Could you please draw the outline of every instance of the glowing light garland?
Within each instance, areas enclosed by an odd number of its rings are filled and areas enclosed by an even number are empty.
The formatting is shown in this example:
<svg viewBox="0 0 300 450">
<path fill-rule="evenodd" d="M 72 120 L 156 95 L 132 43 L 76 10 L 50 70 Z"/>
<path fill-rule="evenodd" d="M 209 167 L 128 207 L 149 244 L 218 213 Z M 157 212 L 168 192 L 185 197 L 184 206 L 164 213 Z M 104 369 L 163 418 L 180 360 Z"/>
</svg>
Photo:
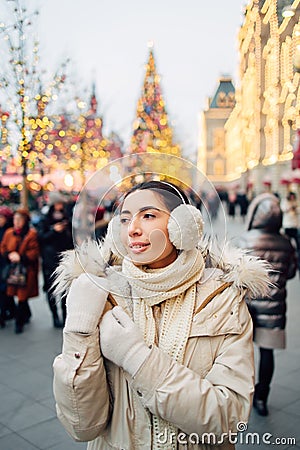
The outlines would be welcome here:
<svg viewBox="0 0 300 450">
<path fill-rule="evenodd" d="M 230 149 L 239 147 L 239 152 L 243 155 L 244 161 L 232 156 L 229 166 L 232 173 L 242 173 L 246 165 L 250 170 L 261 162 L 264 165 L 272 165 L 278 162 L 288 161 L 293 158 L 293 138 L 296 131 L 300 126 L 300 91 L 299 87 L 300 71 L 300 31 L 299 14 L 300 0 L 294 0 L 291 5 L 295 12 L 293 17 L 281 19 L 281 10 L 277 10 L 277 0 L 267 0 L 262 4 L 257 0 L 252 0 L 245 9 L 245 19 L 239 33 L 240 65 L 240 94 L 236 96 L 236 105 L 226 125 L 227 135 L 227 145 Z"/>
<path fill-rule="evenodd" d="M 146 152 L 155 153 L 165 153 L 180 156 L 180 150 L 179 146 L 173 143 L 173 132 L 168 123 L 168 116 L 165 107 L 160 85 L 160 76 L 157 74 L 152 46 L 151 45 L 148 62 L 146 65 L 146 72 L 141 96 L 138 101 L 136 118 L 133 124 L 133 133 L 129 150 L 132 153 L 142 153 Z"/>
</svg>

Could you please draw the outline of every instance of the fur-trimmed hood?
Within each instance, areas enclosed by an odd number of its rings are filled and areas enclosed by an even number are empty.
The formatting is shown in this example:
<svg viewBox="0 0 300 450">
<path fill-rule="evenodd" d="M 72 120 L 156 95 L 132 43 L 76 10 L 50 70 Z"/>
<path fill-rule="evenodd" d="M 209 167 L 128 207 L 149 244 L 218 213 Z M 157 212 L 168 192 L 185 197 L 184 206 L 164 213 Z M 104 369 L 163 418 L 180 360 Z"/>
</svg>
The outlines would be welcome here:
<svg viewBox="0 0 300 450">
<path fill-rule="evenodd" d="M 209 242 L 203 243 L 199 247 L 205 261 L 206 268 L 214 268 L 218 269 L 218 278 L 223 281 L 232 283 L 238 290 L 247 290 L 247 296 L 251 298 L 262 296 L 266 296 L 272 284 L 268 274 L 270 267 L 268 262 L 257 257 L 249 255 L 246 251 L 232 246 L 227 243 L 222 249 L 215 247 L 213 249 Z M 60 263 L 56 271 L 56 278 L 53 287 L 56 294 L 67 293 L 73 280 L 77 278 L 83 273 L 89 273 L 98 276 L 108 277 L 111 281 L 112 285 L 121 281 L 119 274 L 121 267 L 121 260 L 111 253 L 109 242 L 106 240 L 102 243 L 91 240 L 87 240 L 74 250 L 69 250 L 62 253 Z"/>
</svg>

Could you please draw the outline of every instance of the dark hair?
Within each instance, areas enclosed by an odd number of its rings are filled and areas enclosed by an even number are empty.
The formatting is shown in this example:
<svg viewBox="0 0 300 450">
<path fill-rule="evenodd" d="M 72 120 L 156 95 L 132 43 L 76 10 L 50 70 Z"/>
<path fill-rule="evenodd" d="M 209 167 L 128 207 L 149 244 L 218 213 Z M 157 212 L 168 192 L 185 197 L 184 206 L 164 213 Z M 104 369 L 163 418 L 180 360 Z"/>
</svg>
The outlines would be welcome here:
<svg viewBox="0 0 300 450">
<path fill-rule="evenodd" d="M 143 182 L 136 185 L 129 190 L 126 194 L 123 199 L 123 203 L 126 198 L 133 192 L 140 190 L 151 190 L 158 194 L 168 209 L 170 211 L 171 211 L 181 204 L 188 204 L 190 203 L 188 198 L 182 189 L 172 183 L 168 182 L 158 181 L 153 180 L 151 181 Z"/>
<path fill-rule="evenodd" d="M 14 215 L 19 214 L 17 215 L 21 215 L 24 218 L 27 223 L 30 222 L 30 214 L 28 210 L 24 208 L 20 208 L 16 210 L 15 209 Z"/>
<path fill-rule="evenodd" d="M 296 196 L 295 192 L 290 191 L 287 196 L 287 199 L 290 200 L 292 199 L 293 196 L 296 200 Z"/>
</svg>

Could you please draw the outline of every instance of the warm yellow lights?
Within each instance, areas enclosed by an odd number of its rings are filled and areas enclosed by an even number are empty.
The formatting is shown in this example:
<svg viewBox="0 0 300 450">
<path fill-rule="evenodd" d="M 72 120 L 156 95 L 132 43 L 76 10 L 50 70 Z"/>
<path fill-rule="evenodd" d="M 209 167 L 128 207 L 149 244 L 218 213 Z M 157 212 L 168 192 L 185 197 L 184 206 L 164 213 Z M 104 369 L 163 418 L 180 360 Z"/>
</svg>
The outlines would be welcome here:
<svg viewBox="0 0 300 450">
<path fill-rule="evenodd" d="M 295 70 L 298 72 L 300 72 L 300 43 L 295 47 L 294 62 L 293 60 Z"/>
<path fill-rule="evenodd" d="M 282 16 L 285 18 L 290 18 L 294 16 L 295 14 L 295 9 L 290 5 L 288 5 L 284 7 L 282 11 Z"/>
<path fill-rule="evenodd" d="M 236 105 L 226 124 L 226 148 L 228 148 L 227 163 L 228 175 L 243 172 L 244 161 L 249 171 L 254 169 L 255 178 L 259 171 L 264 170 L 262 166 L 274 166 L 268 170 L 275 188 L 281 169 L 288 167 L 293 156 L 292 146 L 295 133 L 300 127 L 300 41 L 299 0 L 290 1 L 283 10 L 283 19 L 279 16 L 281 9 L 278 0 L 266 0 L 262 2 L 256 0 L 248 3 L 243 26 L 239 33 L 240 65 L 240 87 L 236 95 Z M 257 186 L 258 192 L 262 186 Z"/>
<path fill-rule="evenodd" d="M 279 155 L 278 160 L 279 161 L 288 161 L 293 159 L 294 155 L 292 151 L 289 151 L 289 152 Z"/>
<path fill-rule="evenodd" d="M 266 158 L 263 159 L 262 162 L 263 165 L 268 166 L 266 165 L 271 165 L 275 164 L 278 160 L 278 156 L 276 155 L 271 155 L 270 157 Z"/>
<path fill-rule="evenodd" d="M 247 164 L 247 166 L 250 170 L 257 166 L 259 164 L 259 160 L 250 160 Z"/>
</svg>

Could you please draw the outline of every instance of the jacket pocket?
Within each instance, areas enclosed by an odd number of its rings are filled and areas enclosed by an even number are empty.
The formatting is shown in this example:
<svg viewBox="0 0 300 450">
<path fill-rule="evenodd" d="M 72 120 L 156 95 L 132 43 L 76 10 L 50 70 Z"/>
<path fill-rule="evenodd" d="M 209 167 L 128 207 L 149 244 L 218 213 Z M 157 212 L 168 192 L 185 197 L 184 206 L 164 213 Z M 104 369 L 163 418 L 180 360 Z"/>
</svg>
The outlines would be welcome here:
<svg viewBox="0 0 300 450">
<path fill-rule="evenodd" d="M 189 338 L 187 344 L 184 361 L 184 365 L 185 365 L 195 372 L 200 375 L 201 378 L 204 378 L 212 367 L 214 359 L 214 354 L 211 339 L 207 337 L 199 337 L 195 336 Z"/>
</svg>

